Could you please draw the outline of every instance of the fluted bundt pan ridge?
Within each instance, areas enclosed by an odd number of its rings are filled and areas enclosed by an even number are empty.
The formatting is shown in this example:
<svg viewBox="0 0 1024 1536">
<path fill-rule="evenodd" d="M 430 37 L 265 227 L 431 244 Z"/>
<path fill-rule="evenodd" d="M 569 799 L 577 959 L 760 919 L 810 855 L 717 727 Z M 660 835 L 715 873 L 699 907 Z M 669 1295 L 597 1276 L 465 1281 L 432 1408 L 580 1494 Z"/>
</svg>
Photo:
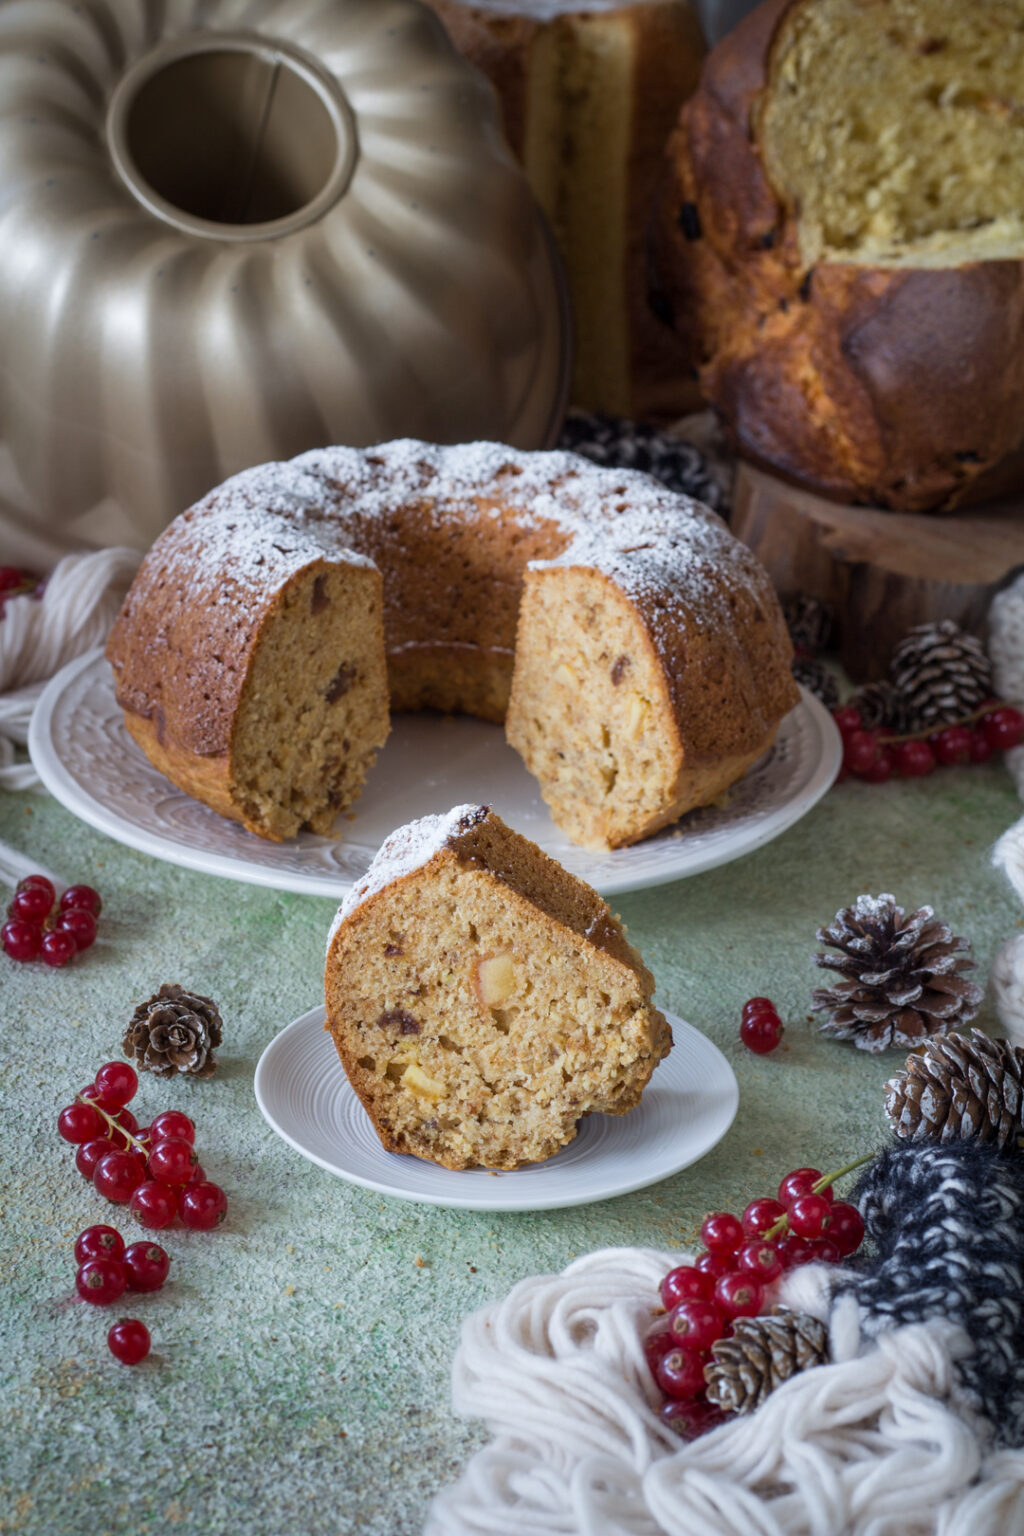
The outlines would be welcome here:
<svg viewBox="0 0 1024 1536">
<path fill-rule="evenodd" d="M 566 308 L 562 281 L 543 222 L 501 138 L 490 90 L 455 53 L 435 16 L 415 0 L 181 0 L 142 6 L 136 0 L 17 0 L 0 11 L 0 526 L 18 557 L 40 563 L 67 548 L 118 541 L 146 548 L 162 527 L 209 488 L 247 466 L 336 442 L 360 446 L 403 435 L 444 442 L 491 437 L 525 448 L 548 446 L 557 432 L 567 384 Z"/>
</svg>

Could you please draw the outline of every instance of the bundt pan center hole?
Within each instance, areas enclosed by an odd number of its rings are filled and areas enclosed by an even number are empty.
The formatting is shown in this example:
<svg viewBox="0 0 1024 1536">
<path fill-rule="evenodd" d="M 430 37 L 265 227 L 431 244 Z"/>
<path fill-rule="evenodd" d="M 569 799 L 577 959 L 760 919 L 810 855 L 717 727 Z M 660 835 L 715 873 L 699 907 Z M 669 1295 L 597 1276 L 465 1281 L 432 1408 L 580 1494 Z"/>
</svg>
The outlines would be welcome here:
<svg viewBox="0 0 1024 1536">
<path fill-rule="evenodd" d="M 159 217 L 183 230 L 220 239 L 256 239 L 288 233 L 318 218 L 341 195 L 350 178 L 355 151 L 355 136 L 347 103 L 336 82 L 319 67 L 290 48 L 261 39 L 204 34 L 200 37 L 179 39 L 141 60 L 120 84 L 112 100 L 108 120 L 108 140 L 116 166 L 135 197 Z"/>
</svg>

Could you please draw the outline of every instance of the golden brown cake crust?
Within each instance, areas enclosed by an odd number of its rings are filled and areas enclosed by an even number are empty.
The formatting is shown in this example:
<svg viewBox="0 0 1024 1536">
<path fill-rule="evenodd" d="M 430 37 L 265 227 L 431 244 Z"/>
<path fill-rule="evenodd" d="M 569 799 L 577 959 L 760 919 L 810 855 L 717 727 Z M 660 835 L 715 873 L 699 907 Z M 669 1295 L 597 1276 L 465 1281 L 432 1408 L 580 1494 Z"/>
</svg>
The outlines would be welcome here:
<svg viewBox="0 0 1024 1536">
<path fill-rule="evenodd" d="M 799 698 L 789 670 L 791 646 L 767 573 L 714 513 L 641 474 L 599 469 L 571 454 L 526 454 L 488 443 L 449 449 L 402 441 L 367 451 L 343 448 L 314 451 L 287 465 L 269 465 L 238 475 L 176 521 L 156 542 L 133 586 L 108 643 L 119 698 L 140 744 L 174 781 L 224 814 L 239 746 L 237 722 L 262 636 L 293 594 L 316 593 L 339 570 L 348 570 L 367 598 L 382 593 L 384 639 L 393 707 L 459 710 L 504 719 L 516 653 L 534 620 L 517 629 L 525 588 L 565 590 L 585 579 L 606 593 L 625 625 L 622 645 L 603 658 L 599 631 L 586 643 L 613 703 L 625 699 L 641 666 L 651 675 L 642 704 L 666 749 L 668 794 L 608 839 L 629 842 L 716 794 L 768 745 L 780 720 Z M 556 629 L 543 637 L 542 680 L 562 643 Z M 238 818 L 265 835 L 283 835 L 250 811 Z M 688 773 L 692 798 L 681 804 L 673 780 Z M 372 666 L 366 659 L 341 667 L 361 676 Z"/>
<path fill-rule="evenodd" d="M 672 1044 L 668 1023 L 651 1002 L 654 980 L 602 899 L 483 807 L 464 806 L 397 830 L 341 908 L 328 941 L 325 977 L 327 1024 L 344 1067 L 386 1150 L 413 1154 L 452 1169 L 480 1166 L 509 1169 L 550 1156 L 575 1136 L 580 1117 L 596 1110 L 618 1114 L 635 1107 L 651 1074 Z"/>
<path fill-rule="evenodd" d="M 649 295 L 648 229 L 665 143 L 682 103 L 695 88 L 706 48 L 696 12 L 689 0 L 635 0 L 628 4 L 589 7 L 570 4 L 531 6 L 529 0 L 485 7 L 458 0 L 427 0 L 444 22 L 457 49 L 489 79 L 499 96 L 506 138 L 522 163 L 563 247 L 571 285 L 577 250 L 587 231 L 570 208 L 574 198 L 572 164 L 580 152 L 572 98 L 582 91 L 564 64 L 578 47 L 587 48 L 586 31 L 594 29 L 608 36 L 614 28 L 629 39 L 629 107 L 622 129 L 622 143 L 609 144 L 603 152 L 621 158 L 625 182 L 624 226 L 621 233 L 622 288 L 628 376 L 613 386 L 606 364 L 597 375 L 586 372 L 577 380 L 575 399 L 582 407 L 661 420 L 699 408 L 700 401 L 694 375 L 669 327 L 652 311 Z M 532 87 L 541 96 L 534 110 L 549 113 L 548 90 L 563 91 L 563 102 L 545 136 L 551 140 L 543 175 L 532 165 L 527 146 Z M 531 54 L 541 42 L 548 46 L 544 85 L 533 85 Z M 592 201 L 585 216 L 592 226 L 613 217 L 607 197 L 604 204 Z M 613 317 L 587 312 L 581 321 L 593 329 L 613 323 Z M 592 335 L 582 339 L 589 353 L 596 346 Z"/>
<path fill-rule="evenodd" d="M 842 499 L 916 511 L 957 502 L 978 476 L 1019 444 L 1024 428 L 1024 262 L 977 261 L 946 269 L 878 267 L 822 260 L 810 270 L 801 255 L 795 214 L 770 184 L 756 133 L 780 25 L 807 0 L 766 0 L 709 55 L 698 91 L 684 107 L 670 144 L 653 237 L 658 282 L 671 304 L 676 329 L 699 368 L 704 395 L 719 409 L 740 454 Z"/>
</svg>

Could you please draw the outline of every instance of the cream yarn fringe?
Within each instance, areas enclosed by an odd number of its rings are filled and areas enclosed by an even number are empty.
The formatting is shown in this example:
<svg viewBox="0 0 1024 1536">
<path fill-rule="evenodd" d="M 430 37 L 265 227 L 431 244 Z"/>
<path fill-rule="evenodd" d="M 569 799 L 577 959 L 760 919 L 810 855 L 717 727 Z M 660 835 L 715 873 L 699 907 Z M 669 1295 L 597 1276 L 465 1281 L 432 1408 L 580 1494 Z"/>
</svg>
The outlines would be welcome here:
<svg viewBox="0 0 1024 1536">
<path fill-rule="evenodd" d="M 641 1344 L 663 1275 L 686 1256 L 645 1249 L 610 1249 L 576 1260 L 561 1275 L 526 1278 L 504 1300 L 467 1318 L 453 1368 L 453 1400 L 457 1413 L 486 1421 L 495 1439 L 472 1457 L 458 1482 L 435 1497 L 424 1536 L 1024 1536 L 1024 1452 L 986 1453 L 984 1428 L 957 1408 L 953 1362 L 972 1346 L 964 1333 L 944 1322 L 905 1327 L 862 1342 L 856 1301 L 840 1297 L 829 1318 L 834 1363 L 801 1374 L 775 1391 L 760 1410 L 684 1445 L 657 1420 L 658 1394 L 645 1367 Z M 787 1280 L 782 1297 L 792 1307 L 829 1316 L 827 1269 L 810 1265 Z"/>
<path fill-rule="evenodd" d="M 47 681 L 65 664 L 105 640 L 125 594 L 140 564 L 141 554 L 126 548 L 114 548 L 97 552 L 65 556 L 49 576 L 41 599 L 21 595 L 7 601 L 0 627 L 0 787 L 14 791 L 34 787 L 39 781 L 30 763 L 15 763 L 15 744 L 25 744 L 33 708 Z"/>
<path fill-rule="evenodd" d="M 1009 586 L 995 596 L 990 606 L 988 617 L 989 634 L 987 652 L 993 665 L 993 680 L 996 696 L 1024 709 L 1024 572 Z M 1024 800 L 1024 744 L 1005 753 L 1005 762 L 1014 779 L 1020 796 Z"/>
</svg>

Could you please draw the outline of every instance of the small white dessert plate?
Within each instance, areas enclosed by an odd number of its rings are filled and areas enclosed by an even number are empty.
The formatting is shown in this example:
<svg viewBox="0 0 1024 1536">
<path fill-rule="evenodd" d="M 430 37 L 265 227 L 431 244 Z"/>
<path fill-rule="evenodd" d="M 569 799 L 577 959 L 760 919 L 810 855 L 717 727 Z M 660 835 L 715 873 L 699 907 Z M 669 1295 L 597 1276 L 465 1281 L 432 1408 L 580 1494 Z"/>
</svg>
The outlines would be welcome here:
<svg viewBox="0 0 1024 1536">
<path fill-rule="evenodd" d="M 52 679 L 36 706 L 29 732 L 29 753 L 45 787 L 74 814 L 113 838 L 140 851 L 185 867 L 278 889 L 339 898 L 364 874 L 381 843 L 399 824 L 464 803 L 488 803 L 512 826 L 606 896 L 665 883 L 729 862 L 769 842 L 808 812 L 832 784 L 841 762 L 841 738 L 827 710 L 808 691 L 782 723 L 774 746 L 729 792 L 725 806 L 692 812 L 674 827 L 643 842 L 604 854 L 578 848 L 554 825 L 532 779 L 498 726 L 465 717 L 400 715 L 353 811 L 339 817 L 337 840 L 306 834 L 278 844 L 261 839 L 180 792 L 151 765 L 128 735 L 114 696 L 112 673 L 99 650 L 72 662 Z"/>
<path fill-rule="evenodd" d="M 537 1211 L 585 1204 L 633 1192 L 666 1178 L 702 1158 L 727 1133 L 738 1107 L 738 1086 L 731 1068 L 718 1048 L 692 1026 L 669 1014 L 674 1048 L 656 1070 L 638 1108 L 624 1116 L 589 1115 L 582 1120 L 577 1138 L 549 1160 L 510 1172 L 451 1171 L 414 1157 L 385 1152 L 340 1063 L 333 1042 L 324 1029 L 325 1009 L 318 1006 L 289 1025 L 266 1047 L 256 1068 L 254 1087 L 258 1105 L 273 1130 L 307 1159 L 344 1180 L 385 1195 L 443 1207 L 489 1211 Z"/>
</svg>

